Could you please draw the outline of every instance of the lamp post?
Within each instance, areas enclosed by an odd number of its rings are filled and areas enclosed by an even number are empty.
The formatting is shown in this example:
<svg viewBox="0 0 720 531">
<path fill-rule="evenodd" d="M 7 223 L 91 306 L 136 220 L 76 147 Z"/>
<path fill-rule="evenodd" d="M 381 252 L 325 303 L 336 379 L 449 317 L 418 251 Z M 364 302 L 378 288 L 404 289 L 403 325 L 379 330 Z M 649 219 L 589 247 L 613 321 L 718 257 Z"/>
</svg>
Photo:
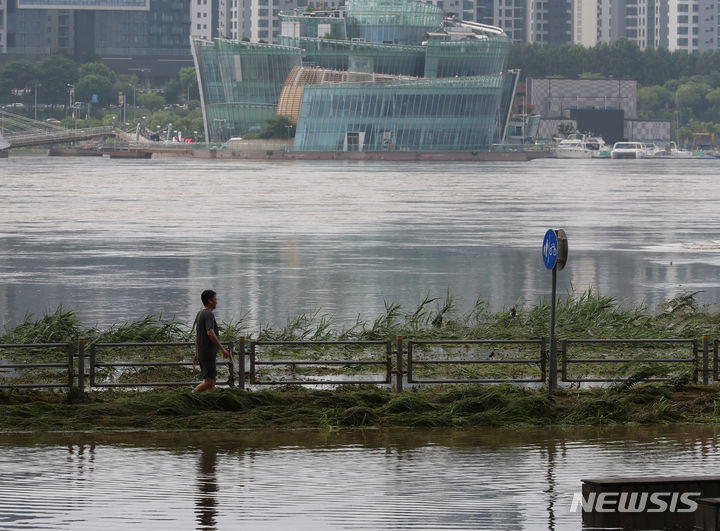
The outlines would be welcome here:
<svg viewBox="0 0 720 531">
<path fill-rule="evenodd" d="M 37 95 L 38 83 L 36 80 L 35 84 L 34 95 L 34 118 L 36 122 L 37 120 Z"/>
<path fill-rule="evenodd" d="M 66 84 L 66 85 L 69 89 L 69 106 L 70 112 L 72 112 L 74 93 L 74 85 L 72 84 Z M 67 118 L 67 114 L 66 112 L 66 116 Z"/>
</svg>

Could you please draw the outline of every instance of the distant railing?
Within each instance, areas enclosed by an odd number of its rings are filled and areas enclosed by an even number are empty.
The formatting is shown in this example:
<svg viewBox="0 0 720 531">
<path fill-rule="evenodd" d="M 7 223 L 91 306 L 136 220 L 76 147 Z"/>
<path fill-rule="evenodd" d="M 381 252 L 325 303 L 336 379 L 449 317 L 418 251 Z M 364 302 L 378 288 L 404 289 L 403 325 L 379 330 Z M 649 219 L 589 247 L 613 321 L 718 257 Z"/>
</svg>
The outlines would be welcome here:
<svg viewBox="0 0 720 531">
<path fill-rule="evenodd" d="M 354 384 L 390 384 L 392 372 L 392 341 L 251 341 L 250 346 L 250 385 L 331 385 Z M 285 380 L 272 379 L 268 380 L 263 380 L 258 377 L 257 369 L 259 366 L 290 367 L 295 374 L 295 368 L 312 366 L 316 367 L 375 366 L 382 366 L 386 372 L 383 380 L 355 379 L 350 378 L 334 380 L 330 378 L 324 379 L 316 378 L 297 378 Z M 303 359 L 271 359 L 261 360 L 258 356 L 258 347 L 277 346 L 300 349 L 304 351 L 311 351 L 317 354 L 330 347 L 353 347 L 384 346 L 384 356 L 383 360 L 337 359 L 318 358 L 313 360 Z"/>
<path fill-rule="evenodd" d="M 695 339 L 571 339 L 562 341 L 557 362 L 560 370 L 553 371 L 544 340 L 404 340 L 399 337 L 394 341 L 251 341 L 247 351 L 244 337 L 235 342 L 224 342 L 230 352 L 229 360 L 218 359 L 218 367 L 227 369 L 227 377 L 217 384 L 245 388 L 247 371 L 250 386 L 289 385 L 313 386 L 358 385 L 391 385 L 400 393 L 405 382 L 410 385 L 516 383 L 547 384 L 552 390 L 558 386 L 549 380 L 559 373 L 561 383 L 623 382 L 631 378 L 641 381 L 663 380 L 689 373 L 696 383 L 702 374 L 702 383 L 719 382 L 719 360 L 720 340 L 715 340 L 711 348 L 708 336 L 703 336 L 701 344 Z M 191 370 L 194 342 L 175 342 L 91 343 L 87 349 L 82 339 L 74 343 L 0 344 L 0 388 L 76 388 L 83 393 L 88 388 L 122 388 L 187 386 L 199 383 L 200 375 Z M 669 371 L 659 377 L 643 370 L 655 364 L 669 366 Z M 420 357 L 418 349 L 443 349 L 443 356 L 436 352 Z M 576 374 L 569 368 L 582 366 L 582 373 Z M 466 351 L 458 357 L 455 352 L 459 347 Z M 59 374 L 67 375 L 60 381 L 56 380 Z M 55 361 L 61 355 L 64 361 Z"/>
<path fill-rule="evenodd" d="M 693 381 L 697 383 L 700 370 L 698 363 L 698 348 L 697 341 L 693 339 L 573 339 L 562 341 L 561 352 L 561 381 L 578 383 L 589 382 L 621 382 L 627 379 L 622 377 L 601 377 L 589 375 L 572 378 L 568 373 L 568 366 L 572 364 L 582 364 L 586 366 L 595 367 L 601 364 L 671 364 L 690 365 L 693 372 Z M 593 350 L 589 356 L 572 357 L 569 352 L 572 345 L 579 345 L 585 347 L 594 347 L 619 346 L 626 347 L 620 352 L 600 352 Z M 676 346 L 691 350 L 686 357 L 668 356 L 665 351 L 667 346 Z M 707 361 L 708 357 L 707 346 L 705 344 L 703 377 L 704 383 L 708 383 Z M 665 357 L 654 357 L 647 355 L 658 351 L 665 352 Z M 644 378 L 650 381 L 661 381 L 670 379 L 666 377 Z M 633 347 L 634 352 L 628 352 Z"/>
<path fill-rule="evenodd" d="M 39 349 L 49 353 L 49 357 L 60 356 L 65 358 L 64 362 L 34 361 L 22 363 L 14 363 L 0 362 L 0 388 L 71 388 L 76 381 L 74 369 L 73 343 L 36 343 L 32 344 L 0 344 L 0 357 L 3 350 L 16 350 L 24 349 L 37 351 Z M 17 383 L 13 384 L 6 383 L 21 375 L 15 374 L 17 368 L 23 372 L 32 369 L 64 369 L 68 379 L 63 382 L 54 382 L 50 381 Z"/>
<path fill-rule="evenodd" d="M 457 383 L 523 383 L 544 382 L 546 377 L 546 349 L 545 340 L 424 340 L 420 341 L 410 340 L 407 347 L 407 379 L 410 384 L 423 384 L 434 383 L 438 384 Z M 530 365 L 537 366 L 537 378 L 528 378 L 523 376 L 514 378 L 485 378 L 481 377 L 416 379 L 413 372 L 416 367 L 438 366 L 439 365 L 447 367 L 491 365 Z M 485 347 L 486 353 L 482 354 L 475 352 L 458 359 L 417 358 L 415 350 L 419 346 Z M 520 347 L 528 347 L 532 348 L 537 357 L 531 358 L 524 357 L 520 351 Z M 514 347 L 514 352 L 510 353 L 507 347 Z"/>
<path fill-rule="evenodd" d="M 177 380 L 165 381 L 138 381 L 112 382 L 102 381 L 98 378 L 100 370 L 109 368 L 114 369 L 152 367 L 184 367 L 193 366 L 192 361 L 108 361 L 102 362 L 97 360 L 103 350 L 112 349 L 129 349 L 161 347 L 187 347 L 188 354 L 187 358 L 191 360 L 194 355 L 194 342 L 152 342 L 150 343 L 93 343 L 90 347 L 89 383 L 91 387 L 146 387 L 185 386 L 196 385 L 198 381 Z M 228 376 L 226 380 L 218 382 L 218 385 L 224 385 L 235 386 L 234 342 L 224 343 L 230 353 L 230 358 L 226 361 L 219 359 L 217 364 L 228 368 Z M 84 390 L 84 385 L 80 385 L 81 390 Z"/>
</svg>

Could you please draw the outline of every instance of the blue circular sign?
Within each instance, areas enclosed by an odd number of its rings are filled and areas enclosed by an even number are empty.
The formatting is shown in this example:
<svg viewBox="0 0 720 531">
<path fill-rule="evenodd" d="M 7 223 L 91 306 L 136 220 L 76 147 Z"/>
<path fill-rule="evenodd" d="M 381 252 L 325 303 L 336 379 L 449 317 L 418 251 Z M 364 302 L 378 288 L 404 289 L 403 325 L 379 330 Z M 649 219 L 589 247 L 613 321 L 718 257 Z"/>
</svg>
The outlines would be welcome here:
<svg viewBox="0 0 720 531">
<path fill-rule="evenodd" d="M 542 247 L 542 255 L 544 264 L 547 269 L 551 270 L 556 266 L 558 255 L 558 241 L 557 236 L 554 230 L 550 229 L 545 234 Z"/>
</svg>

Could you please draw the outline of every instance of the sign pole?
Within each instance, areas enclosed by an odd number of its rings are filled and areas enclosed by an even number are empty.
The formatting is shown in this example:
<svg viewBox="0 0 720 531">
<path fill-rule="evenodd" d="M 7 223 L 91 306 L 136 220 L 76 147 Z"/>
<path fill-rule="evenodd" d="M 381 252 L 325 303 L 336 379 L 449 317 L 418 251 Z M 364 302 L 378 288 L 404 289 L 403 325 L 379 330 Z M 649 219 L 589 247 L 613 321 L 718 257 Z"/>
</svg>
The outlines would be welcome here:
<svg viewBox="0 0 720 531">
<path fill-rule="evenodd" d="M 552 394 L 557 388 L 557 346 L 555 334 L 556 304 L 557 269 L 555 265 L 552 270 L 552 281 L 551 304 L 550 338 L 549 378 L 548 387 L 549 394 Z"/>
<path fill-rule="evenodd" d="M 548 381 L 548 392 L 550 396 L 557 388 L 557 344 L 555 335 L 556 305 L 557 271 L 563 269 L 567 261 L 568 250 L 567 239 L 564 230 L 560 229 L 556 230 L 551 229 L 546 232 L 543 242 L 542 254 L 545 267 L 552 272 L 551 312 L 550 329 L 550 347 Z"/>
</svg>

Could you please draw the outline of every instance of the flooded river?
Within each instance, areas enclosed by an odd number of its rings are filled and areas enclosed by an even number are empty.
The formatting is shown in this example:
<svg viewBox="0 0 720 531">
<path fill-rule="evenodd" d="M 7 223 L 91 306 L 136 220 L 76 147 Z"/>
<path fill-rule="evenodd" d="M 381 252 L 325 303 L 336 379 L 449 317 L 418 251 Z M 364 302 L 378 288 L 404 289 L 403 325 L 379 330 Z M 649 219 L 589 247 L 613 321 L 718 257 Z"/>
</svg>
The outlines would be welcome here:
<svg viewBox="0 0 720 531">
<path fill-rule="evenodd" d="M 429 430 L 404 430 L 347 432 L 266 432 L 74 435 L 0 436 L 0 529 L 174 529 L 333 530 L 342 529 L 383 530 L 408 529 L 519 530 L 579 530 L 582 516 L 570 510 L 573 494 L 580 492 L 582 478 L 618 476 L 714 475 L 720 466 L 720 428 L 682 426 L 674 427 L 591 428 L 520 430 L 488 429 L 475 431 Z"/>
<path fill-rule="evenodd" d="M 92 157 L 13 156 L 0 162 L 0 290 L 1 324 L 14 325 L 28 312 L 38 314 L 61 305 L 80 312 L 85 324 L 105 326 L 154 314 L 190 321 L 199 307 L 199 293 L 209 286 L 219 291 L 219 320 L 246 318 L 250 333 L 260 325 L 281 326 L 296 313 L 317 310 L 335 316 L 341 325 L 352 324 L 359 315 L 372 322 L 388 303 L 399 302 L 409 312 L 427 295 L 443 297 L 448 289 L 456 295 L 458 311 L 469 310 L 480 297 L 495 311 L 522 302 L 534 305 L 550 293 L 550 275 L 542 265 L 540 249 L 544 233 L 550 226 L 567 230 L 571 258 L 559 278 L 559 294 L 593 288 L 628 305 L 645 304 L 652 308 L 673 297 L 698 290 L 701 303 L 720 301 L 720 188 L 716 185 L 720 160 L 571 161 L 550 159 L 519 163 L 410 163 L 319 161 L 274 162 L 172 159 L 123 161 Z"/>
</svg>

